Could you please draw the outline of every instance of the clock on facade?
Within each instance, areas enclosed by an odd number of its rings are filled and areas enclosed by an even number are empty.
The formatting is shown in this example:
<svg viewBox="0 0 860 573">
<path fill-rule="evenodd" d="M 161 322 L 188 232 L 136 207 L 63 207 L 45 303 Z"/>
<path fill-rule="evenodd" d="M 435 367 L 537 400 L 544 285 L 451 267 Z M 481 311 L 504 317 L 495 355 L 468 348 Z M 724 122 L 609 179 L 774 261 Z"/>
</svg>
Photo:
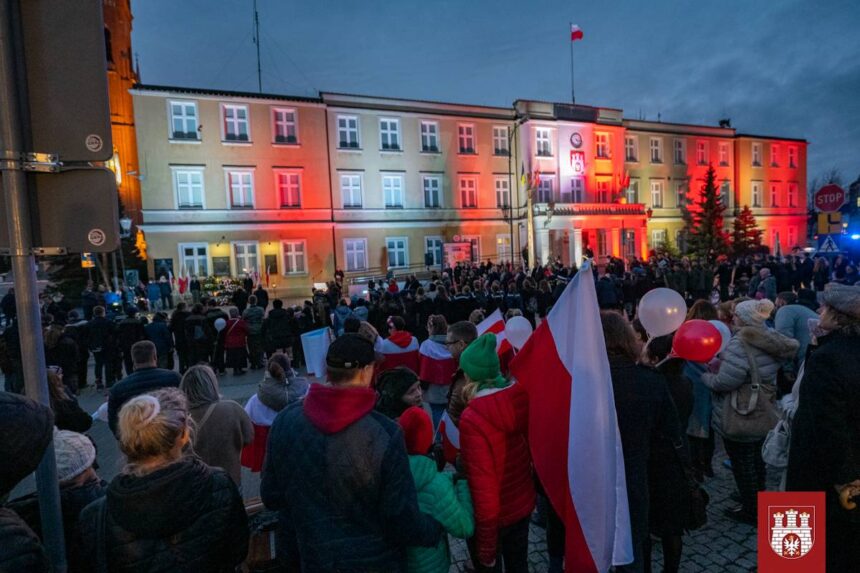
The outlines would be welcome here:
<svg viewBox="0 0 860 573">
<path fill-rule="evenodd" d="M 570 137 L 570 140 L 571 144 L 574 148 L 578 148 L 581 147 L 582 143 L 582 137 L 578 132 L 574 132 Z"/>
</svg>

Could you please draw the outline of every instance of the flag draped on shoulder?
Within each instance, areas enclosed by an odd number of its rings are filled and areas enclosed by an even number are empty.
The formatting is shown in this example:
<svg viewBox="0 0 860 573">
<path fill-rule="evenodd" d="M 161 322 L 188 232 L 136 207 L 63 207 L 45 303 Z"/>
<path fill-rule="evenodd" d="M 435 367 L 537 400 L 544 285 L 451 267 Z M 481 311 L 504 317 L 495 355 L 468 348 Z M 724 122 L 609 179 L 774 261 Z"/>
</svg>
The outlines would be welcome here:
<svg viewBox="0 0 860 573">
<path fill-rule="evenodd" d="M 534 465 L 547 495 L 566 527 L 565 563 L 567 571 L 606 572 L 613 565 L 629 564 L 633 561 L 632 543 L 622 447 L 617 421 L 611 377 L 590 263 L 585 263 L 568 285 L 552 310 L 511 363 L 511 373 L 529 394 L 529 439 Z"/>
</svg>

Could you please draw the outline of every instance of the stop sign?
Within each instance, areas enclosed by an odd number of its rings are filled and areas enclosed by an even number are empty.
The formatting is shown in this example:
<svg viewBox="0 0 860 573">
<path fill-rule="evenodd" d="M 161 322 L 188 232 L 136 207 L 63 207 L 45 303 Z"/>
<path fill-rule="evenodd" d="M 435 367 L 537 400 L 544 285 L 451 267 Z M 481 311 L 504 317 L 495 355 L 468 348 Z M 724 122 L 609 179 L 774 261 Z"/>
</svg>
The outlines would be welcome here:
<svg viewBox="0 0 860 573">
<path fill-rule="evenodd" d="M 823 212 L 835 212 L 843 206 L 846 200 L 846 195 L 844 189 L 835 184 L 827 184 L 814 193 L 814 205 L 817 210 Z"/>
</svg>

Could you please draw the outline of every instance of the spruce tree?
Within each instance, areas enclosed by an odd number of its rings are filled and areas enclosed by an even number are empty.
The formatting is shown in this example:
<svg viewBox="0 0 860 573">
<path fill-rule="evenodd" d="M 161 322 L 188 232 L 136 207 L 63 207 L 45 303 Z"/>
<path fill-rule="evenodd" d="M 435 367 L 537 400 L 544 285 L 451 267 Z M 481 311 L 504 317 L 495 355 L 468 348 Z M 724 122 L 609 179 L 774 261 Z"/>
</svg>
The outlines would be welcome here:
<svg viewBox="0 0 860 573">
<path fill-rule="evenodd" d="M 716 172 L 710 164 L 698 198 L 688 210 L 685 230 L 688 243 L 688 252 L 705 259 L 710 259 L 729 250 L 729 239 L 728 234 L 724 227 L 724 214 L 726 208 L 722 201 L 716 179 Z"/>
<path fill-rule="evenodd" d="M 751 254 L 759 250 L 762 245 L 762 232 L 758 227 L 754 216 L 749 206 L 745 205 L 733 222 L 732 241 L 732 249 L 735 255 L 739 256 L 743 256 Z"/>
</svg>

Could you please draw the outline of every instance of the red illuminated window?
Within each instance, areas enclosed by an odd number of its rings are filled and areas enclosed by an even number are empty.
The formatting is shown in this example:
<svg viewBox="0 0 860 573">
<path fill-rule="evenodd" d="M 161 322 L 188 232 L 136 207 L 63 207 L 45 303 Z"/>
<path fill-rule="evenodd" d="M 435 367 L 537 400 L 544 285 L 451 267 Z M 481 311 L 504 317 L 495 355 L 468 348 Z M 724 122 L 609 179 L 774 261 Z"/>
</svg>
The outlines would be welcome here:
<svg viewBox="0 0 860 573">
<path fill-rule="evenodd" d="M 706 165 L 708 162 L 708 141 L 697 141 L 696 145 L 697 161 L 697 165 Z"/>
<path fill-rule="evenodd" d="M 797 168 L 797 147 L 788 147 L 788 166 L 791 168 Z"/>
<path fill-rule="evenodd" d="M 276 173 L 276 179 L 281 208 L 299 208 L 301 205 L 301 176 L 299 172 L 280 171 Z"/>
<path fill-rule="evenodd" d="M 477 179 L 473 177 L 461 177 L 459 180 L 459 187 L 461 199 L 461 206 L 464 208 L 477 208 Z"/>
<path fill-rule="evenodd" d="M 779 146 L 776 144 L 770 144 L 770 165 L 773 167 L 779 167 Z"/>
<path fill-rule="evenodd" d="M 472 154 L 476 153 L 475 128 L 474 124 L 458 124 L 458 133 L 459 153 L 464 154 Z"/>
</svg>

